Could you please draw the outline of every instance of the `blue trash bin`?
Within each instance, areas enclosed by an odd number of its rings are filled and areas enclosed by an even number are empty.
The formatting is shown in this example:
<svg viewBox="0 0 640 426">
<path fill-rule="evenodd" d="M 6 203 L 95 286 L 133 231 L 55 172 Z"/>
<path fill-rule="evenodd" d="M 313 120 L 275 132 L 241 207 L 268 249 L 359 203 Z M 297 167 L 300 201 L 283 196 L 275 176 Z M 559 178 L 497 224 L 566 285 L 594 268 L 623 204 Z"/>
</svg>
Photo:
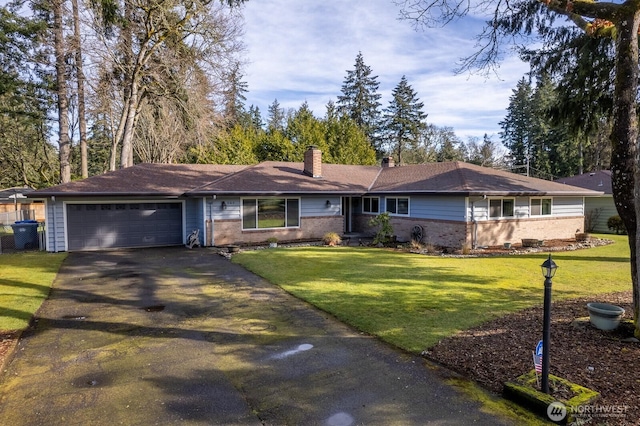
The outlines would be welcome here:
<svg viewBox="0 0 640 426">
<path fill-rule="evenodd" d="M 18 221 L 11 225 L 13 230 L 15 246 L 16 249 L 39 249 L 38 226 L 37 220 L 26 220 L 24 221 Z"/>
</svg>

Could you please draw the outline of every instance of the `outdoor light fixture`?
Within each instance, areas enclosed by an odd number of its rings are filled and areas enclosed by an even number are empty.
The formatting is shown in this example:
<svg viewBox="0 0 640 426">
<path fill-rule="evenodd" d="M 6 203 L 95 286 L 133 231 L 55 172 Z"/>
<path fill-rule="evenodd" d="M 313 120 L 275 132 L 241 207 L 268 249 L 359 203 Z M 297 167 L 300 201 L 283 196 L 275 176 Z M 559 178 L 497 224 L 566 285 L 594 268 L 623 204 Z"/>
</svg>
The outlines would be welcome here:
<svg viewBox="0 0 640 426">
<path fill-rule="evenodd" d="M 544 285 L 544 308 L 542 350 L 542 370 L 541 389 L 543 393 L 549 394 L 549 385 L 548 380 L 550 361 L 550 317 L 551 299 L 552 279 L 557 269 L 557 266 L 549 254 L 548 259 L 544 261 L 541 267 L 542 273 L 545 278 Z"/>
<path fill-rule="evenodd" d="M 551 255 L 550 253 L 549 256 L 547 260 L 545 260 L 541 266 L 542 273 L 545 278 L 549 279 L 553 278 L 557 269 L 557 267 L 556 263 L 552 260 Z"/>
<path fill-rule="evenodd" d="M 227 206 L 226 202 L 224 201 L 222 201 L 221 205 L 221 209 L 224 210 L 226 210 Z"/>
<path fill-rule="evenodd" d="M 331 206 L 331 202 L 330 200 L 326 200 L 325 206 L 327 207 L 325 208 L 330 208 Z"/>
</svg>

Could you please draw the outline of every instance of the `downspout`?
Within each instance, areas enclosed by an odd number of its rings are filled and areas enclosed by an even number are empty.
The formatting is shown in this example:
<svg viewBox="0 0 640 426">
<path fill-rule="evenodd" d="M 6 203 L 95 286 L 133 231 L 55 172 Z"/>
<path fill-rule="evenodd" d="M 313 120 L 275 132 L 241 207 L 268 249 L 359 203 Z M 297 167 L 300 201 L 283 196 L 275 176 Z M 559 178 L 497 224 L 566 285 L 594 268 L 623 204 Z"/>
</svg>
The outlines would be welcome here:
<svg viewBox="0 0 640 426">
<path fill-rule="evenodd" d="M 216 198 L 216 195 L 213 195 L 207 203 L 209 207 L 209 232 L 210 230 L 209 240 L 211 247 L 215 246 L 215 240 L 214 223 L 213 212 L 212 214 L 213 208 L 213 202 Z"/>
<path fill-rule="evenodd" d="M 475 215 L 475 201 L 471 201 L 472 226 L 473 230 L 472 231 L 472 247 L 474 250 L 477 249 L 477 227 L 478 229 L 477 221 Z"/>
</svg>

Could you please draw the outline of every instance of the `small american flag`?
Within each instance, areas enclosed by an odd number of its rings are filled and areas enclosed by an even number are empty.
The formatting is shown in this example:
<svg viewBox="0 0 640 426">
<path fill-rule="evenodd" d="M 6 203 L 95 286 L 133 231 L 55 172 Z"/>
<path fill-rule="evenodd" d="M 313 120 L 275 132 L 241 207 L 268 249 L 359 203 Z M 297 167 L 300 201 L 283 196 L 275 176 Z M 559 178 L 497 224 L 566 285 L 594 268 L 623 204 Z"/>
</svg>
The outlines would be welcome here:
<svg viewBox="0 0 640 426">
<path fill-rule="evenodd" d="M 537 373 L 541 373 L 542 371 L 542 358 L 540 355 L 536 355 L 535 352 L 532 352 L 534 365 L 536 374 Z"/>
</svg>

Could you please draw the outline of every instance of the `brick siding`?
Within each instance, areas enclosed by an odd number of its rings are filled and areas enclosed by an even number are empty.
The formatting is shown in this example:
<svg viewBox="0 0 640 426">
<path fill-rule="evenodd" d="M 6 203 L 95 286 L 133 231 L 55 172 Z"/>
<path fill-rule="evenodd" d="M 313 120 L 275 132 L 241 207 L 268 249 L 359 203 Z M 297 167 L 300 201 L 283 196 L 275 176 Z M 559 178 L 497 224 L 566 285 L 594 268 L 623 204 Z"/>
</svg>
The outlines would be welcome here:
<svg viewBox="0 0 640 426">
<path fill-rule="evenodd" d="M 563 217 L 507 220 L 481 221 L 477 223 L 477 246 L 490 246 L 501 245 L 505 242 L 520 243 L 522 238 L 547 239 L 567 239 L 574 238 L 576 232 L 583 232 L 584 219 L 581 215 L 576 217 Z M 446 247 L 460 248 L 464 245 L 472 246 L 474 232 L 473 223 L 438 220 L 430 220 L 392 216 L 391 223 L 394 233 L 399 241 L 410 241 L 412 227 L 419 224 L 423 229 L 423 243 Z M 375 216 L 369 215 L 354 215 L 354 231 L 375 235 L 376 229 L 367 224 Z"/>
<path fill-rule="evenodd" d="M 280 241 L 309 240 L 320 240 L 328 232 L 335 232 L 342 235 L 344 227 L 344 218 L 341 216 L 322 216 L 320 217 L 301 217 L 301 226 L 298 228 L 288 228 L 261 230 L 242 230 L 242 224 L 241 220 L 216 220 L 214 224 L 215 242 L 216 246 L 231 244 L 240 244 L 244 243 L 248 244 L 263 243 L 270 237 L 275 237 Z"/>
</svg>

